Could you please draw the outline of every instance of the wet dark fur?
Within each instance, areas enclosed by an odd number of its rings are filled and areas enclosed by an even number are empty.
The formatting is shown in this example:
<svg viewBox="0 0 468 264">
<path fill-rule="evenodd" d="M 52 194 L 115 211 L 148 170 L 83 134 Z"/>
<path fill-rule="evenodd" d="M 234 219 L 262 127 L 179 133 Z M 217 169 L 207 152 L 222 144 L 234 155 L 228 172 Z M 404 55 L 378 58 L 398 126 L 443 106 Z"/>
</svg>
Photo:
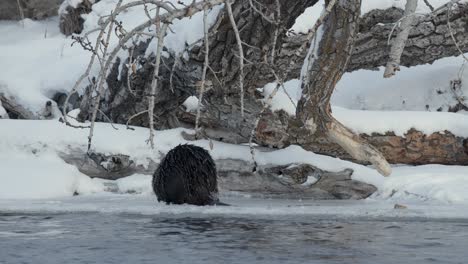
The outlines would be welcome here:
<svg viewBox="0 0 468 264">
<path fill-rule="evenodd" d="M 159 201 L 163 201 L 169 204 L 180 204 L 209 205 L 220 204 L 218 200 L 218 194 L 216 165 L 208 152 L 203 148 L 187 144 L 177 146 L 168 152 L 161 162 L 154 174 L 152 183 L 154 191 Z"/>
</svg>

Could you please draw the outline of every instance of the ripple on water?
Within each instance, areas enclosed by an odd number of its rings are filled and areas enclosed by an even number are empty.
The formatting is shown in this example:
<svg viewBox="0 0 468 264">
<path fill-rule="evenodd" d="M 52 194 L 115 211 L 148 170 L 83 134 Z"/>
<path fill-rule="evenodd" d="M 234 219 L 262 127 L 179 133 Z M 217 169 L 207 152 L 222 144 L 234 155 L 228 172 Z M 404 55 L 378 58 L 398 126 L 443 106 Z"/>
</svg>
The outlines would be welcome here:
<svg viewBox="0 0 468 264">
<path fill-rule="evenodd" d="M 0 254 L 6 263 L 153 263 L 179 263 L 202 264 L 219 263 L 351 263 L 463 263 L 466 259 L 466 241 L 468 241 L 468 223 L 452 221 L 400 221 L 380 219 L 320 219 L 307 216 L 273 217 L 266 219 L 259 219 L 252 217 L 217 217 L 206 215 L 198 217 L 189 217 L 170 215 L 159 215 L 155 216 L 126 214 L 74 213 L 53 215 L 36 214 L 26 215 L 0 215 Z M 10 252 L 16 254 L 2 254 L 2 252 Z M 22 249 L 18 255 L 18 247 Z"/>
</svg>

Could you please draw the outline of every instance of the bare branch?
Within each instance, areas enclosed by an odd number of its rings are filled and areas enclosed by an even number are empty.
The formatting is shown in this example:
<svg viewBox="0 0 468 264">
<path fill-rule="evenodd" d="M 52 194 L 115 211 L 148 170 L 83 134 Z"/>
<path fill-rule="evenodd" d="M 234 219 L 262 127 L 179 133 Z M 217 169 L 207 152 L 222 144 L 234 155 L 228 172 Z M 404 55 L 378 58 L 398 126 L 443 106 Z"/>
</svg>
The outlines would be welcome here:
<svg viewBox="0 0 468 264">
<path fill-rule="evenodd" d="M 24 29 L 24 20 L 25 18 L 23 9 L 20 3 L 20 0 L 17 0 L 17 4 L 20 15 L 22 22 L 22 26 Z"/>
<path fill-rule="evenodd" d="M 395 72 L 400 70 L 400 59 L 402 54 L 411 29 L 414 21 L 417 4 L 418 0 L 407 0 L 405 8 L 404 16 L 400 24 L 401 31 L 397 35 L 391 47 L 391 50 L 389 56 L 389 60 L 385 69 L 384 74 L 384 78 L 389 78 L 397 73 Z"/>
<path fill-rule="evenodd" d="M 237 43 L 238 45 L 239 57 L 239 62 L 240 66 L 239 71 L 240 71 L 239 76 L 239 83 L 241 95 L 241 116 L 244 117 L 244 89 L 243 85 L 244 79 L 244 54 L 242 44 L 242 40 L 241 42 L 239 31 L 236 24 L 233 14 L 230 0 L 226 0 L 226 9 L 228 13 L 228 15 L 230 19 L 231 25 L 235 34 Z"/>
<path fill-rule="evenodd" d="M 205 90 L 206 76 L 207 71 L 209 62 L 209 46 L 208 31 L 207 14 L 208 14 L 207 10 L 204 10 L 203 18 L 204 34 L 205 53 L 204 64 L 202 73 L 201 86 L 200 84 L 197 113 L 196 117 L 195 128 L 196 137 L 198 137 L 199 133 L 199 121 L 201 113 L 201 111 L 203 96 Z"/>
<path fill-rule="evenodd" d="M 465 59 L 463 60 L 468 61 L 468 59 L 465 55 L 463 51 L 462 51 L 460 46 L 457 40 L 454 35 L 450 20 L 450 18 L 452 10 L 452 5 L 456 3 L 454 3 L 448 5 L 447 19 L 447 23 L 449 30 L 450 35 L 454 43 L 454 44 L 460 53 L 460 55 Z"/>
<path fill-rule="evenodd" d="M 157 46 L 156 57 L 156 61 L 154 66 L 154 70 L 153 77 L 151 85 L 151 93 L 149 98 L 148 111 L 150 135 L 148 140 L 150 144 L 152 149 L 154 148 L 154 105 L 156 93 L 158 86 L 159 74 L 159 70 L 161 59 L 161 55 L 163 47 L 164 36 L 165 36 L 168 25 L 164 23 L 160 27 L 160 21 L 156 20 L 156 25 L 158 37 Z M 155 15 L 159 18 L 159 14 Z M 159 13 L 158 9 L 157 13 Z"/>
<path fill-rule="evenodd" d="M 426 5 L 427 6 L 428 6 L 432 13 L 434 10 L 435 10 L 433 6 L 430 4 L 428 0 L 423 0 Z"/>
<path fill-rule="evenodd" d="M 127 130 L 128 129 L 130 129 L 129 126 L 130 121 L 134 118 L 143 114 L 147 113 L 150 110 L 146 109 L 148 110 L 145 110 L 135 114 L 128 119 L 126 123 Z"/>
<path fill-rule="evenodd" d="M 104 85 L 105 77 L 107 72 L 107 68 L 105 66 L 111 62 L 109 62 L 110 56 L 107 59 L 106 65 L 102 65 L 101 63 L 101 70 L 99 75 L 100 77 L 99 83 L 97 87 L 97 95 L 93 104 L 94 109 L 92 113 L 90 131 L 88 137 L 88 153 L 91 148 L 92 139 L 94 131 L 95 123 L 100 102 L 101 97 L 104 92 Z M 103 51 L 103 58 L 106 58 L 107 50 L 109 46 L 110 39 L 113 29 L 116 13 L 112 11 L 109 21 L 110 21 L 108 29 L 107 36 L 105 42 L 102 41 L 104 46 Z M 116 6 L 115 11 L 121 6 L 123 0 L 119 0 Z"/>
</svg>

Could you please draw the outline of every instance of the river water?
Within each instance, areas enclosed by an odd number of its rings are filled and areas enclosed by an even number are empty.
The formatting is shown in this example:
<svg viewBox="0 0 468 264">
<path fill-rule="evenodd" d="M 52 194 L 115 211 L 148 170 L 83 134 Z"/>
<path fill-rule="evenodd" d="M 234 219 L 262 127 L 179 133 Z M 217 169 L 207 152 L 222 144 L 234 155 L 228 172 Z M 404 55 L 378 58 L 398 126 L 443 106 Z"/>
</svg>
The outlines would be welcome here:
<svg viewBox="0 0 468 264">
<path fill-rule="evenodd" d="M 227 215 L 159 213 L 155 215 L 120 212 L 49 212 L 45 211 L 31 212 L 0 211 L 0 263 L 159 263 L 269 263 L 413 263 L 468 263 L 468 219 L 430 219 L 407 217 L 390 218 L 384 217 L 338 217 L 306 215 Z"/>
</svg>

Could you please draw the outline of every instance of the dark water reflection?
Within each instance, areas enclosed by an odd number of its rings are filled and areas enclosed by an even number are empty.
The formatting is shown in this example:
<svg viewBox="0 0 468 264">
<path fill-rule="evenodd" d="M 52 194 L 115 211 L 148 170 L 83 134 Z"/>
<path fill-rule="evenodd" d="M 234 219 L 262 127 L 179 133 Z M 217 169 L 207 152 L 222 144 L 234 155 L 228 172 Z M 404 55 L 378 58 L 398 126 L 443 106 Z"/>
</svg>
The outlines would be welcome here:
<svg viewBox="0 0 468 264">
<path fill-rule="evenodd" d="M 468 222 L 464 220 L 382 219 L 324 219 L 307 216 L 258 218 L 251 216 L 243 218 L 215 217 L 206 216 L 202 218 L 167 215 L 154 216 L 126 214 L 73 213 L 45 215 L 41 214 L 11 214 L 0 214 L 0 263 L 260 263 L 468 263 Z"/>
</svg>

